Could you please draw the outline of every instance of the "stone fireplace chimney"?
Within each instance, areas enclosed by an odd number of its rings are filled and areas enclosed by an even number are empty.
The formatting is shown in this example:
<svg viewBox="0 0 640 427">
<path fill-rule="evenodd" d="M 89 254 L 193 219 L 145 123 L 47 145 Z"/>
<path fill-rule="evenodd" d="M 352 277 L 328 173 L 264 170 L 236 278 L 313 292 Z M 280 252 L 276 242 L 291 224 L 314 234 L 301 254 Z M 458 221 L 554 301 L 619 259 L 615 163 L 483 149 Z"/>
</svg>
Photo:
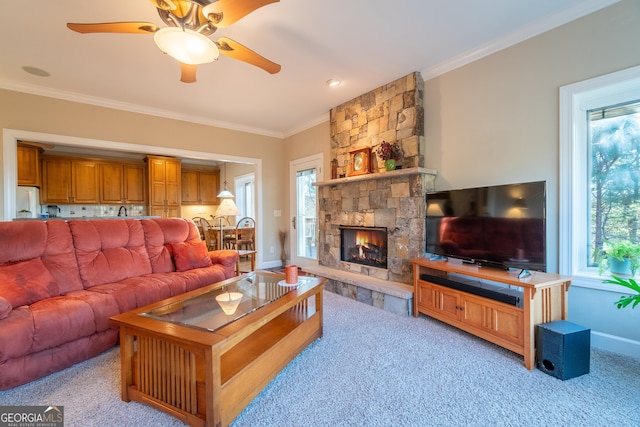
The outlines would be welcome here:
<svg viewBox="0 0 640 427">
<path fill-rule="evenodd" d="M 319 265 L 321 269 L 345 273 L 349 278 L 342 278 L 340 273 L 333 274 L 331 287 L 338 288 L 343 285 L 348 290 L 332 289 L 338 293 L 360 300 L 371 299 L 374 306 L 383 296 L 362 296 L 360 286 L 368 287 L 365 277 L 372 278 L 376 292 L 386 283 L 392 286 L 400 285 L 400 290 L 406 292 L 412 282 L 412 269 L 409 259 L 422 256 L 425 249 L 425 193 L 434 189 L 435 171 L 424 169 L 424 140 L 423 83 L 420 73 L 416 72 L 392 82 L 332 109 L 330 113 L 331 155 L 337 162 L 337 178 L 318 183 L 318 219 L 319 223 L 318 250 Z M 387 228 L 387 269 L 341 261 L 340 226 Z M 382 141 L 398 142 L 402 152 L 399 162 L 400 169 L 388 172 L 384 170 L 383 161 L 375 154 Z M 350 168 L 350 152 L 358 149 L 370 149 L 370 173 L 349 176 Z"/>
</svg>

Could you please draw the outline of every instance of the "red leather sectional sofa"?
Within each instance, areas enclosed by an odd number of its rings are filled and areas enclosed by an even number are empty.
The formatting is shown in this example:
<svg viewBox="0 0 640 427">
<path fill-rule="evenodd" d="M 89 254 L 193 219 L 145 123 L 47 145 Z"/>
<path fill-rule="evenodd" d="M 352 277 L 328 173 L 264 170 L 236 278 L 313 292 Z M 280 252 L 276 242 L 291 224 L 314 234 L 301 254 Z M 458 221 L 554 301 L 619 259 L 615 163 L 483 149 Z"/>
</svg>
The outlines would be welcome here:
<svg viewBox="0 0 640 427">
<path fill-rule="evenodd" d="M 194 223 L 189 219 L 170 218 L 166 219 L 109 219 L 0 222 L 0 390 L 18 386 L 95 356 L 114 346 L 118 340 L 118 328 L 108 321 L 111 316 L 207 285 L 233 277 L 238 256 L 237 252 L 228 250 L 207 252 Z"/>
</svg>

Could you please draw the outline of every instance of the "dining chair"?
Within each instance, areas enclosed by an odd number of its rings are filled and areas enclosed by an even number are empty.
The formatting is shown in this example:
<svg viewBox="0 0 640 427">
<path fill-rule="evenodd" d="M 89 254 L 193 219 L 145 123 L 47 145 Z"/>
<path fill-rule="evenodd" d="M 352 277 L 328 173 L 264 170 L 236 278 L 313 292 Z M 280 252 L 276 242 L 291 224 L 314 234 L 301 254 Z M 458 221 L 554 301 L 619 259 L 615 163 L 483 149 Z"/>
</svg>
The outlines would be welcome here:
<svg viewBox="0 0 640 427">
<path fill-rule="evenodd" d="M 206 244 L 209 251 L 217 250 L 218 249 L 216 233 L 213 228 L 209 221 L 204 218 L 199 218 L 200 227 L 202 228 Z"/>
<path fill-rule="evenodd" d="M 251 217 L 243 217 L 237 222 L 235 230 L 235 243 L 236 249 L 241 250 L 255 250 L 255 220 Z"/>
</svg>

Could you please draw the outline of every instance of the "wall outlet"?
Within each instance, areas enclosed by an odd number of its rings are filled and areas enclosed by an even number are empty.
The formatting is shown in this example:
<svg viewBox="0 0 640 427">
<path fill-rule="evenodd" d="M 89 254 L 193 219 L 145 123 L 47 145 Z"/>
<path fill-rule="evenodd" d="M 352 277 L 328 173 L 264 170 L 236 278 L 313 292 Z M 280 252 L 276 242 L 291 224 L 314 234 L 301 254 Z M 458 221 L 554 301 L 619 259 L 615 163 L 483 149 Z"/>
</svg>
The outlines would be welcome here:
<svg viewBox="0 0 640 427">
<path fill-rule="evenodd" d="M 275 253 L 275 246 L 270 246 L 270 253 L 273 254 Z"/>
<path fill-rule="evenodd" d="M 274 210 L 274 217 L 280 217 L 282 214 L 281 210 Z"/>
</svg>

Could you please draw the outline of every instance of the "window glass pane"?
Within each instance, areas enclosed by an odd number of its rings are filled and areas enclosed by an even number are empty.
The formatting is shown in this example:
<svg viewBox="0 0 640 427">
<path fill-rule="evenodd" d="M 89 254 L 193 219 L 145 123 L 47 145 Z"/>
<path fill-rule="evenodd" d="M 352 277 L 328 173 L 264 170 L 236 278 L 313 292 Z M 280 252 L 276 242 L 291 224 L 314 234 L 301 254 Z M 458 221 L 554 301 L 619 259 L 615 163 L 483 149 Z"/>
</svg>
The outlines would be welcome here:
<svg viewBox="0 0 640 427">
<path fill-rule="evenodd" d="M 594 266 L 606 242 L 629 240 L 635 243 L 639 243 L 640 211 L 640 100 L 630 103 L 594 109 L 587 112 L 589 139 L 589 174 L 590 192 L 589 233 L 590 231 L 588 265 Z"/>
<path fill-rule="evenodd" d="M 316 231 L 315 227 L 316 221 L 316 187 L 312 185 L 316 180 L 316 168 L 306 170 L 297 172 L 296 177 L 297 205 L 297 256 L 301 257 L 316 258 L 316 250 L 315 239 Z"/>
</svg>

